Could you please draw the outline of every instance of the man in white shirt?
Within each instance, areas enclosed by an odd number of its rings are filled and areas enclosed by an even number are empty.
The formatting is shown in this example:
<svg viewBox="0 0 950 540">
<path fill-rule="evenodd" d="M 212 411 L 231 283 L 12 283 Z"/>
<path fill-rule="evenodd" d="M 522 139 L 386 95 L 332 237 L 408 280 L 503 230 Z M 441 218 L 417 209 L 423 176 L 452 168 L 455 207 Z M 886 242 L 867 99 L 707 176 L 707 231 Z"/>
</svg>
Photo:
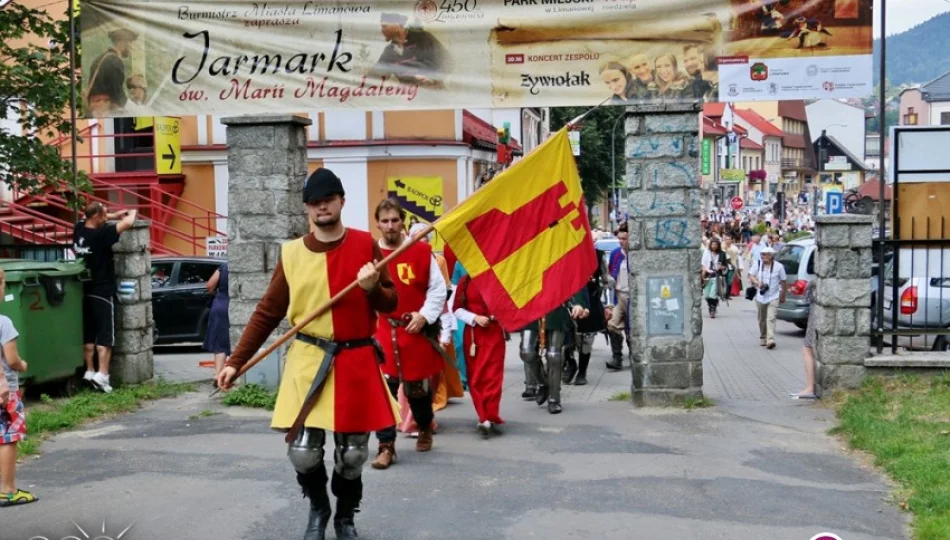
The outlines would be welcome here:
<svg viewBox="0 0 950 540">
<path fill-rule="evenodd" d="M 775 330 L 778 305 L 785 302 L 787 285 L 786 281 L 787 277 L 785 269 L 781 263 L 774 260 L 775 250 L 768 246 L 760 252 L 761 261 L 753 266 L 750 275 L 751 282 L 758 290 L 755 300 L 758 311 L 758 318 L 760 333 L 760 345 L 772 349 L 776 348 L 775 337 Z"/>
</svg>

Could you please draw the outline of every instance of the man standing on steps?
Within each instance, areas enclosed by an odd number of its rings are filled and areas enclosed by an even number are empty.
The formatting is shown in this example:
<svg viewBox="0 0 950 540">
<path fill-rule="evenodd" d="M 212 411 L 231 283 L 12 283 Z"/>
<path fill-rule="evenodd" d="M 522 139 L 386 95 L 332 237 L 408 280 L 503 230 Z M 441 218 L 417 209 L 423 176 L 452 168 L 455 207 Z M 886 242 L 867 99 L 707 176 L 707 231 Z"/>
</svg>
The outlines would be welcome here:
<svg viewBox="0 0 950 540">
<path fill-rule="evenodd" d="M 124 210 L 110 215 L 101 203 L 93 202 L 84 209 L 85 220 L 78 222 L 74 231 L 74 251 L 91 273 L 91 279 L 84 283 L 83 318 L 84 334 L 84 358 L 86 369 L 83 379 L 105 393 L 111 393 L 109 370 L 115 339 L 115 300 L 117 293 L 114 257 L 112 246 L 119 241 L 121 233 L 131 228 L 137 216 L 137 210 Z M 98 372 L 94 368 L 94 357 L 98 355 Z M 119 223 L 108 222 L 120 218 Z"/>
<path fill-rule="evenodd" d="M 433 442 L 433 419 L 432 390 L 429 386 L 430 379 L 442 371 L 444 360 L 439 349 L 439 320 L 444 308 L 447 296 L 447 285 L 429 244 L 418 241 L 388 265 L 389 274 L 393 276 L 399 303 L 395 311 L 380 316 L 375 337 L 382 347 L 385 357 L 384 373 L 390 392 L 397 398 L 399 385 L 402 385 L 419 432 L 416 448 L 417 453 L 431 450 Z M 408 240 L 404 232 L 406 212 L 395 199 L 385 199 L 376 207 L 375 216 L 381 237 L 377 245 L 385 258 Z M 376 469 L 387 469 L 396 459 L 395 442 L 397 429 L 394 425 L 377 432 L 379 443 L 378 454 L 371 466 Z"/>
</svg>

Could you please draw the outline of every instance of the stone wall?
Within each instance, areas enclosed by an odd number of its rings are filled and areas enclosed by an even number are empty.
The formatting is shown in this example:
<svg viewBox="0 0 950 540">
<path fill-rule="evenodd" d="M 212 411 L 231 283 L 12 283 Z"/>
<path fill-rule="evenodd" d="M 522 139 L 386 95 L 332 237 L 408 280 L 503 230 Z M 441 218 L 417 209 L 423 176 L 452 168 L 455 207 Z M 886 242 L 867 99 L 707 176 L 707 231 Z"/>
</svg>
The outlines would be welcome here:
<svg viewBox="0 0 950 540">
<path fill-rule="evenodd" d="M 664 105 L 628 108 L 625 127 L 630 240 L 628 257 L 630 274 L 631 314 L 630 326 L 633 373 L 633 402 L 639 406 L 668 405 L 681 403 L 689 398 L 701 398 L 703 380 L 702 297 L 699 280 L 701 236 L 700 213 L 702 197 L 699 179 L 699 105 Z"/>
<path fill-rule="evenodd" d="M 130 229 L 120 235 L 120 241 L 113 248 L 116 275 L 119 294 L 115 322 L 116 341 L 110 367 L 110 375 L 113 383 L 136 384 L 144 382 L 152 378 L 154 374 L 153 343 L 153 327 L 150 244 L 150 221 L 137 220 Z"/>
<path fill-rule="evenodd" d="M 864 360 L 869 356 L 870 343 L 872 243 L 872 216 L 842 214 L 820 216 L 816 219 L 818 252 L 815 267 L 817 278 L 814 304 L 817 339 L 815 350 L 817 365 L 817 383 L 822 389 L 841 388 L 854 388 L 860 384 L 865 374 Z"/>
<path fill-rule="evenodd" d="M 289 115 L 227 117 L 221 121 L 227 126 L 229 183 L 228 196 L 228 246 L 231 343 L 235 346 L 258 302 L 262 298 L 279 259 L 280 247 L 283 242 L 303 236 L 309 229 L 302 199 L 302 189 L 307 177 L 306 130 L 312 121 L 305 117 Z"/>
</svg>

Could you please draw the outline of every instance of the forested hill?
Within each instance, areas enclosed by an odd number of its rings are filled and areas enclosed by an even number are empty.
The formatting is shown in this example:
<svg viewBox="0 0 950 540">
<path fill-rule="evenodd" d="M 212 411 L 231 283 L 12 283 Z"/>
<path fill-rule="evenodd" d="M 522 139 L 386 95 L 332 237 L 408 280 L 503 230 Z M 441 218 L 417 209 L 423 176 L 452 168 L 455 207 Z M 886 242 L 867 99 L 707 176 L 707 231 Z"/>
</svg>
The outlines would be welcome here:
<svg viewBox="0 0 950 540">
<path fill-rule="evenodd" d="M 935 17 L 904 32 L 887 38 L 887 70 L 886 77 L 890 84 L 897 87 L 903 84 L 923 84 L 934 79 L 950 70 L 950 12 Z M 874 81 L 877 86 L 879 75 L 880 40 L 874 40 Z"/>
</svg>

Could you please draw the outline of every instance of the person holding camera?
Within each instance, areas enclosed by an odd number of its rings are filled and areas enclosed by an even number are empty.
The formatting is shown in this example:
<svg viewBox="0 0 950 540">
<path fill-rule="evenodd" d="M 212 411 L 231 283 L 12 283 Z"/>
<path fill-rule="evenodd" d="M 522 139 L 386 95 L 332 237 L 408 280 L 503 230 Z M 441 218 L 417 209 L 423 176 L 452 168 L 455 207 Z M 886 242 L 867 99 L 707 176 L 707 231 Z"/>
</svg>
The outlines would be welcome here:
<svg viewBox="0 0 950 540">
<path fill-rule="evenodd" d="M 750 274 L 751 283 L 757 290 L 755 297 L 758 313 L 758 318 L 760 333 L 760 345 L 773 350 L 776 346 L 774 337 L 776 322 L 778 304 L 785 302 L 787 285 L 786 281 L 787 277 L 785 269 L 781 263 L 774 260 L 775 250 L 770 247 L 766 247 L 760 251 L 760 261 L 754 265 Z"/>
</svg>

